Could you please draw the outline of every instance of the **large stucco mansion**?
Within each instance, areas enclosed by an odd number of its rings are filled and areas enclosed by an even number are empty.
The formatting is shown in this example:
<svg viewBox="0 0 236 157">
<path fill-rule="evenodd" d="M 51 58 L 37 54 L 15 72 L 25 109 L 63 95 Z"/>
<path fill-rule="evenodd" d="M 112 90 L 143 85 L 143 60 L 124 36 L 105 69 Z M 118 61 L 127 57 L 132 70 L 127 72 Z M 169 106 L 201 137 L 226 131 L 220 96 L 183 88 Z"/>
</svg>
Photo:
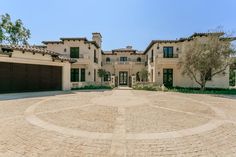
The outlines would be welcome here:
<svg viewBox="0 0 236 157">
<path fill-rule="evenodd" d="M 4 45 L 0 45 L 0 92 L 10 92 L 52 90 L 70 90 L 70 89 L 87 85 L 100 83 L 101 80 L 97 73 L 99 69 L 104 69 L 108 72 L 106 77 L 104 77 L 104 83 L 116 86 L 130 86 L 136 82 L 141 81 L 138 74 L 142 69 L 147 69 L 149 73 L 147 81 L 161 85 L 187 87 L 197 87 L 198 85 L 192 80 L 188 76 L 182 75 L 182 70 L 178 65 L 179 59 L 184 53 L 189 44 L 195 40 L 207 40 L 210 35 L 214 35 L 218 36 L 220 40 L 225 40 L 222 33 L 196 33 L 186 38 L 182 38 L 174 40 L 152 40 L 144 51 L 139 51 L 129 46 L 122 48 L 114 49 L 110 51 L 102 51 L 102 35 L 99 33 L 92 33 L 92 40 L 88 40 L 87 38 L 61 38 L 57 41 L 42 41 L 44 45 L 36 46 L 26 46 Z M 229 88 L 229 69 L 227 69 L 213 78 L 207 83 L 206 87 Z"/>
</svg>

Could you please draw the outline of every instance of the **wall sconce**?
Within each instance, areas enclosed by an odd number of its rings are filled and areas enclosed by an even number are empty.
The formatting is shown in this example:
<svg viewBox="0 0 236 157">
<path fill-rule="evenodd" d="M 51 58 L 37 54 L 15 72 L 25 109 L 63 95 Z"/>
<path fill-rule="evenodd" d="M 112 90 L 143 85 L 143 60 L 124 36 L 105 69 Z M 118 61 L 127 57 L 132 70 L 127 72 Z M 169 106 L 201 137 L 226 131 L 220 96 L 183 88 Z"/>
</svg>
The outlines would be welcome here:
<svg viewBox="0 0 236 157">
<path fill-rule="evenodd" d="M 179 48 L 176 48 L 176 51 L 179 51 Z"/>
<path fill-rule="evenodd" d="M 65 48 L 64 51 L 65 52 L 68 50 Z"/>
<path fill-rule="evenodd" d="M 158 76 L 160 76 L 160 72 L 158 72 Z"/>
<path fill-rule="evenodd" d="M 90 75 L 90 72 L 88 72 L 88 75 Z"/>
</svg>

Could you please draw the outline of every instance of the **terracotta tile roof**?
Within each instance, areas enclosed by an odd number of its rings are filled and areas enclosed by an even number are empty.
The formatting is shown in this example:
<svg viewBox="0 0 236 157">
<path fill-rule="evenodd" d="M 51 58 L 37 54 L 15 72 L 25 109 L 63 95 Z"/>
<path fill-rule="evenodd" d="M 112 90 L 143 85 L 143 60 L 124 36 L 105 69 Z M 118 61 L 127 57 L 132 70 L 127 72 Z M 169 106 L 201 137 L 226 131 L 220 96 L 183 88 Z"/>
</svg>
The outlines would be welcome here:
<svg viewBox="0 0 236 157">
<path fill-rule="evenodd" d="M 215 35 L 219 37 L 224 35 L 224 33 L 222 32 L 210 32 L 206 33 L 195 33 L 192 35 L 186 38 L 181 38 L 174 40 L 152 40 L 151 42 L 148 46 L 144 52 L 145 55 L 151 47 L 156 43 L 176 43 L 180 42 L 189 41 L 194 39 L 194 37 L 198 37 L 199 35 L 199 37 L 206 36 Z M 224 39 L 223 37 L 222 39 Z"/>
<path fill-rule="evenodd" d="M 63 42 L 61 41 L 42 41 L 42 43 L 46 45 L 49 44 L 63 44 Z"/>
<path fill-rule="evenodd" d="M 198 36 L 206 36 L 213 35 L 222 36 L 226 33 L 222 32 L 211 32 L 203 33 L 205 32 L 201 33 L 194 33 L 194 34 L 190 36 L 190 38 Z"/>
<path fill-rule="evenodd" d="M 73 41 L 78 41 L 76 40 L 80 41 L 81 40 L 85 42 L 85 44 L 92 44 L 96 46 L 96 48 L 100 48 L 98 44 L 94 41 L 89 41 L 87 38 L 83 37 L 74 37 L 76 38 L 71 37 L 67 38 L 69 37 L 64 37 L 59 39 L 62 41 L 43 41 L 42 43 L 46 45 L 49 44 L 64 44 L 64 41 L 68 40 L 68 41 L 72 40 Z"/>
<path fill-rule="evenodd" d="M 44 48 L 40 48 L 35 46 L 31 46 L 15 45 L 0 45 L 0 49 L 1 47 L 2 51 L 9 50 L 7 51 L 12 50 L 16 50 L 28 52 L 38 53 L 42 54 L 46 54 L 51 55 L 54 59 L 58 59 L 62 61 L 66 61 L 75 62 L 76 60 L 66 57 L 63 56 L 58 53 L 51 51 L 48 50 Z"/>
<path fill-rule="evenodd" d="M 124 48 L 121 48 L 112 50 L 114 52 L 136 52 L 136 50 L 132 49 Z"/>
</svg>

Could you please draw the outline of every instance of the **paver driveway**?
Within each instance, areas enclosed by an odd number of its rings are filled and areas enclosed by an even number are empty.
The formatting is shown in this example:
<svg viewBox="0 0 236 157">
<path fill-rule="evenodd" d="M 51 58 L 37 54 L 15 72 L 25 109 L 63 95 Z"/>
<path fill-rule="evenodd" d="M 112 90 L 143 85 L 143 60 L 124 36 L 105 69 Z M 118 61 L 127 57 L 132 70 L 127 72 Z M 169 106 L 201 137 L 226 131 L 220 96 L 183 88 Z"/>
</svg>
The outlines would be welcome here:
<svg viewBox="0 0 236 157">
<path fill-rule="evenodd" d="M 48 96 L 15 99 L 11 100 L 0 100 L 0 156 L 5 157 L 10 156 L 14 157 L 21 156 L 27 156 L 32 157 L 37 156 L 62 157 L 66 156 L 117 157 L 137 157 L 141 156 L 145 157 L 160 156 L 184 156 L 188 157 L 195 156 L 218 156 L 223 157 L 232 156 L 236 156 L 236 99 L 227 98 L 209 95 L 196 95 L 175 93 L 155 92 L 124 90 L 114 90 L 110 91 L 88 91 L 59 94 Z M 8 95 L 0 96 L 0 98 L 8 98 L 20 96 L 23 94 L 17 95 Z M 42 93 L 37 93 L 33 95 L 42 95 Z"/>
</svg>

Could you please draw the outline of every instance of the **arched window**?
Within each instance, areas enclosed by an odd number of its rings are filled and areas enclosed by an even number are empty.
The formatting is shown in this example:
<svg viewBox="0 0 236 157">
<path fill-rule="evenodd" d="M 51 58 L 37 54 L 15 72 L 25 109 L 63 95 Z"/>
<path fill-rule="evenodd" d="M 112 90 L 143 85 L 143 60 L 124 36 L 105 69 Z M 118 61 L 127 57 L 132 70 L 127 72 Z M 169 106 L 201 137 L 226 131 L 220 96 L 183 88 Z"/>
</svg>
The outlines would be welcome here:
<svg viewBox="0 0 236 157">
<path fill-rule="evenodd" d="M 137 59 L 137 62 L 141 62 L 141 58 L 139 56 Z"/>
<path fill-rule="evenodd" d="M 108 56 L 106 59 L 106 62 L 110 62 L 110 58 Z"/>
</svg>

